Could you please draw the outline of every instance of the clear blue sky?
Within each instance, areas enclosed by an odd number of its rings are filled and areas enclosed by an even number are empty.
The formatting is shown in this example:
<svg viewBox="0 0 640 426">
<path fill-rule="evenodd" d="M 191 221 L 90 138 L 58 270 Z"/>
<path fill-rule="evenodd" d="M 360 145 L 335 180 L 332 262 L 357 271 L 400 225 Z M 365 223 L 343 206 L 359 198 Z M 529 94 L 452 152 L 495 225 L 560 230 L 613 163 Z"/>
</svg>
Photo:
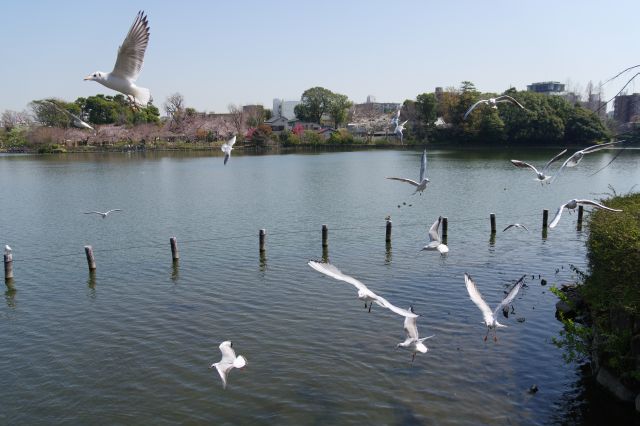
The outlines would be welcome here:
<svg viewBox="0 0 640 426">
<path fill-rule="evenodd" d="M 471 80 L 479 90 L 500 92 L 512 86 L 523 91 L 530 82 L 551 80 L 570 81 L 583 89 L 589 80 L 600 82 L 629 66 L 640 63 L 640 1 L 546 1 L 400 1 L 354 0 L 296 1 L 292 0 L 254 1 L 51 1 L 7 0 L 0 5 L 0 109 L 23 110 L 31 100 L 52 96 L 71 101 L 80 96 L 114 92 L 94 82 L 83 81 L 83 77 L 96 70 L 111 71 L 117 51 L 139 8 L 147 11 L 152 33 L 138 85 L 150 88 L 156 105 L 160 107 L 170 93 L 182 92 L 188 105 L 202 111 L 225 112 L 229 103 L 243 104 L 260 103 L 271 108 L 272 98 L 298 99 L 304 90 L 318 85 L 346 95 L 355 102 L 364 102 L 369 93 L 384 102 L 400 102 L 440 86 L 458 86 L 461 80 Z M 624 82 L 605 87 L 607 96 L 612 96 Z M 640 91 L 640 81 L 629 89 Z"/>
</svg>

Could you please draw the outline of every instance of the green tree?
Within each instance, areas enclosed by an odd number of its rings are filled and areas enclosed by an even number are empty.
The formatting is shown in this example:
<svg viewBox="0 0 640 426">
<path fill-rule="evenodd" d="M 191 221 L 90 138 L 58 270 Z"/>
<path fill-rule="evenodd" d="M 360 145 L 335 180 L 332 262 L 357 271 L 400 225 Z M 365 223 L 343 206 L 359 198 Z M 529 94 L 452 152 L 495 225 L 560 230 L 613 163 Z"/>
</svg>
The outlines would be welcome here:
<svg viewBox="0 0 640 426">
<path fill-rule="evenodd" d="M 589 143 L 609 137 L 609 133 L 595 113 L 580 106 L 575 106 L 572 112 L 568 118 L 566 124 L 564 137 L 566 141 L 571 142 Z"/>
<path fill-rule="evenodd" d="M 320 123 L 322 116 L 328 112 L 334 95 L 330 90 L 320 87 L 314 87 L 306 90 L 301 97 L 301 103 L 296 106 L 294 110 L 296 117 L 301 120 L 316 123 Z"/>
<path fill-rule="evenodd" d="M 334 127 L 337 129 L 339 125 L 345 122 L 347 118 L 347 114 L 348 110 L 353 104 L 346 95 L 334 93 L 331 96 L 329 105 L 328 112 L 332 119 L 334 123 Z"/>
</svg>

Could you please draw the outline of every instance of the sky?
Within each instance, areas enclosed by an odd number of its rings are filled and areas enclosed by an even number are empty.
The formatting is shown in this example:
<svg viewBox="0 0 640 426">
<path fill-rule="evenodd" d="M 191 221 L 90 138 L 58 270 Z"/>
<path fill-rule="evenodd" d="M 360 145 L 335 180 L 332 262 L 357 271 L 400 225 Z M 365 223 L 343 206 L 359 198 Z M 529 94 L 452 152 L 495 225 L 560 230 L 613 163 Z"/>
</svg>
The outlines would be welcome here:
<svg viewBox="0 0 640 426">
<path fill-rule="evenodd" d="M 7 109 L 22 111 L 34 99 L 53 97 L 70 101 L 100 93 L 116 94 L 100 84 L 82 79 L 95 71 L 111 71 L 120 45 L 139 10 L 147 12 L 151 32 L 144 65 L 136 84 L 151 89 L 155 105 L 161 108 L 168 95 L 178 92 L 184 96 L 186 106 L 209 112 L 226 112 L 229 104 L 261 104 L 270 109 L 273 99 L 297 100 L 307 88 L 318 86 L 347 95 L 354 103 L 363 103 L 370 94 L 379 102 L 401 102 L 440 87 L 459 86 L 462 80 L 472 81 L 481 92 L 501 92 L 511 87 L 524 91 L 531 82 L 554 80 L 583 91 L 589 81 L 604 81 L 623 69 L 640 63 L 640 0 L 601 1 L 579 0 L 493 1 L 314 0 L 154 1 L 68 1 L 4 0 L 0 6 L 0 112 Z M 603 86 L 607 99 L 618 91 L 631 75 Z M 629 86 L 629 93 L 640 91 L 640 80 Z"/>
</svg>

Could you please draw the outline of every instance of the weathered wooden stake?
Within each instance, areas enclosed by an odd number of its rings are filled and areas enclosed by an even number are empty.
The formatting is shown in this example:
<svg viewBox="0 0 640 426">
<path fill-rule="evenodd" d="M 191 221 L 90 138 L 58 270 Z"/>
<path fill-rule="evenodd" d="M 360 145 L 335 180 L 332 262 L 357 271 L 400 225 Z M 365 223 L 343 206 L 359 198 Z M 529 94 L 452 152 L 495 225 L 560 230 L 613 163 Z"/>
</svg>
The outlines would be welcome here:
<svg viewBox="0 0 640 426">
<path fill-rule="evenodd" d="M 392 221 L 391 220 L 387 220 L 386 225 L 386 234 L 385 239 L 386 243 L 390 243 L 391 241 L 392 223 Z"/>
<path fill-rule="evenodd" d="M 579 230 L 581 230 L 582 226 L 584 209 L 582 205 L 579 205 L 578 209 L 577 228 Z"/>
<path fill-rule="evenodd" d="M 8 253 L 10 254 L 4 254 L 4 263 L 5 281 L 7 282 L 13 279 L 14 275 L 13 274 L 13 262 L 12 253 Z"/>
<path fill-rule="evenodd" d="M 496 218 L 494 213 L 490 213 L 491 232 L 493 234 L 497 233 L 496 232 Z"/>
<path fill-rule="evenodd" d="M 93 271 L 96 270 L 96 265 L 93 253 L 92 246 L 88 245 L 84 247 L 86 256 L 89 269 L 89 271 Z"/>
<path fill-rule="evenodd" d="M 171 251 L 172 255 L 172 259 L 174 262 L 178 260 L 179 260 L 179 252 L 177 244 L 177 240 L 176 237 L 171 237 L 170 240 Z"/>
<path fill-rule="evenodd" d="M 328 228 L 326 224 L 323 224 L 322 227 L 322 245 L 323 247 L 327 247 L 328 245 Z"/>
<path fill-rule="evenodd" d="M 259 232 L 259 248 L 260 252 L 264 252 L 265 250 L 265 244 L 266 230 L 264 229 L 260 229 Z"/>
<path fill-rule="evenodd" d="M 544 209 L 543 212 L 543 225 L 542 223 L 543 230 L 546 230 L 548 226 L 548 217 L 549 211 L 546 209 Z"/>
<path fill-rule="evenodd" d="M 441 236 L 443 241 L 447 239 L 448 235 L 448 219 L 447 217 L 443 217 L 442 220 L 442 236 Z"/>
</svg>

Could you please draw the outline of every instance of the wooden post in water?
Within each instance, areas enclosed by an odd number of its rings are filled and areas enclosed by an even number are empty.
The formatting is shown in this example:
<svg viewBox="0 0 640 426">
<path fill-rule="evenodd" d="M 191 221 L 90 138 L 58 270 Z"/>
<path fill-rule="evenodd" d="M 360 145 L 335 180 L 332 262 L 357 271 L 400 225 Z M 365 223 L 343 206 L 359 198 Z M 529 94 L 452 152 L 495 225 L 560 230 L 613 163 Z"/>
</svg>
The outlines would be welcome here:
<svg viewBox="0 0 640 426">
<path fill-rule="evenodd" d="M 13 261 L 12 254 L 9 250 L 9 252 L 5 251 L 4 258 L 4 264 L 5 282 L 8 282 L 12 280 L 14 276 L 13 273 Z"/>
<path fill-rule="evenodd" d="M 582 205 L 579 205 L 578 210 L 577 226 L 577 230 L 579 230 L 580 231 L 582 227 L 583 217 L 584 209 Z"/>
<path fill-rule="evenodd" d="M 322 246 L 324 247 L 328 247 L 328 228 L 326 224 L 323 224 L 322 227 Z"/>
<path fill-rule="evenodd" d="M 442 220 L 442 235 L 441 237 L 444 243 L 446 240 L 448 236 L 448 219 L 447 217 L 443 217 Z"/>
<path fill-rule="evenodd" d="M 543 230 L 546 230 L 548 227 L 548 215 L 549 213 L 548 209 L 544 209 L 543 212 L 543 225 L 542 223 Z"/>
<path fill-rule="evenodd" d="M 265 251 L 265 244 L 266 230 L 264 229 L 260 229 L 259 232 L 259 250 L 261 253 Z"/>
<path fill-rule="evenodd" d="M 172 257 L 172 259 L 174 262 L 179 260 L 179 252 L 177 244 L 177 240 L 176 237 L 170 237 L 170 242 Z"/>
<path fill-rule="evenodd" d="M 96 270 L 96 265 L 93 253 L 92 246 L 88 245 L 84 247 L 86 256 L 89 269 L 90 272 Z"/>
<path fill-rule="evenodd" d="M 387 220 L 386 223 L 386 231 L 385 242 L 387 243 L 391 243 L 392 222 L 391 220 Z"/>
<path fill-rule="evenodd" d="M 496 218 L 494 213 L 490 213 L 491 232 L 493 234 L 497 233 L 496 232 Z"/>
</svg>

